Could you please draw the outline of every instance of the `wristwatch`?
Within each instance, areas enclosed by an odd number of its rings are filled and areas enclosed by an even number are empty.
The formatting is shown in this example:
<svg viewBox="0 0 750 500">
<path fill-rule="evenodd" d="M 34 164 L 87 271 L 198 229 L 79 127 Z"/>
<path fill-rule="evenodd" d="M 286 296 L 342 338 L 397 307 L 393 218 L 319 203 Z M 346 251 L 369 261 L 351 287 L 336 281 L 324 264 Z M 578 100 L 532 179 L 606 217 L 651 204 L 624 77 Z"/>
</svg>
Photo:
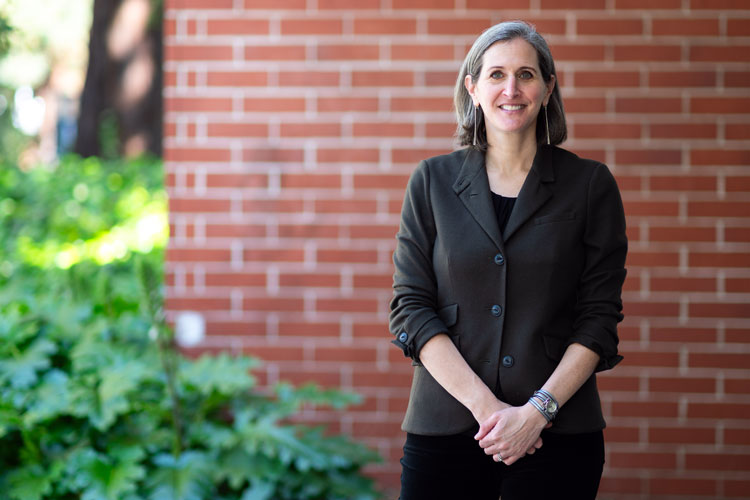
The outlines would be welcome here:
<svg viewBox="0 0 750 500">
<path fill-rule="evenodd" d="M 546 391 L 540 389 L 536 391 L 528 401 L 545 417 L 545 419 L 549 422 L 555 418 L 559 409 L 559 405 L 553 396 Z"/>
</svg>

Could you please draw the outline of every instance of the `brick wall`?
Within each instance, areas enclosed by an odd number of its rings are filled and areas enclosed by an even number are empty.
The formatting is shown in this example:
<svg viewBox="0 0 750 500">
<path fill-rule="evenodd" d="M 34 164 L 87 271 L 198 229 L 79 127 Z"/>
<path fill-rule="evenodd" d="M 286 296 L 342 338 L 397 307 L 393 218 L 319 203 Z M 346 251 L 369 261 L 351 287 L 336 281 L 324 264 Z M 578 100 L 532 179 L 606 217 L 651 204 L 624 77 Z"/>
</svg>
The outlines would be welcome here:
<svg viewBox="0 0 750 500">
<path fill-rule="evenodd" d="M 386 462 L 369 470 L 388 489 L 397 484 L 402 436 L 398 426 L 407 402 L 411 365 L 388 341 L 387 321 L 395 234 L 406 180 L 420 158 L 452 150 L 452 86 L 461 60 L 478 32 L 496 22 L 520 17 L 534 22 L 553 47 L 569 122 L 568 150 L 606 162 L 616 174 L 625 203 L 631 243 L 624 296 L 626 318 L 620 331 L 624 363 L 600 378 L 604 408 L 609 421 L 607 461 L 600 498 L 750 498 L 750 80 L 750 2 L 743 0 L 166 0 L 165 149 L 172 236 L 168 253 L 168 309 L 202 311 L 210 333 L 201 348 L 245 352 L 266 359 L 262 380 L 317 381 L 326 386 L 350 388 L 366 397 L 364 404 L 345 414 L 309 410 L 303 417 L 351 434 L 380 450 Z"/>
</svg>

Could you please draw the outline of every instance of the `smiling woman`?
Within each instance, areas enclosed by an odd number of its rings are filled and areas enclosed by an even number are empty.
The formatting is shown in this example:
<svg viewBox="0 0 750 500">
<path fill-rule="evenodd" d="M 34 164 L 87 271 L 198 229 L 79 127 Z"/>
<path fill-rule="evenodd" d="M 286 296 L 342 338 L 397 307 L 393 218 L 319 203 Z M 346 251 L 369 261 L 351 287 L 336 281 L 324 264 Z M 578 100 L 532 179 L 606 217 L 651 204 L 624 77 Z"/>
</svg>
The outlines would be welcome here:
<svg viewBox="0 0 750 500">
<path fill-rule="evenodd" d="M 537 485 L 554 485 L 553 493 L 564 498 L 595 499 L 604 463 L 603 419 L 594 372 L 614 367 L 622 358 L 617 353 L 617 323 L 622 320 L 621 293 L 627 244 L 623 209 L 617 185 L 607 167 L 557 147 L 566 137 L 565 116 L 548 45 L 530 24 L 512 21 L 491 27 L 477 39 L 466 58 L 457 79 L 455 95 L 459 143 L 467 148 L 422 161 L 408 183 L 394 257 L 395 269 L 390 324 L 395 343 L 413 360 L 414 373 L 410 400 L 402 426 L 407 433 L 402 463 L 401 500 L 440 499 L 511 500 L 549 498 L 550 489 L 538 490 Z"/>
</svg>

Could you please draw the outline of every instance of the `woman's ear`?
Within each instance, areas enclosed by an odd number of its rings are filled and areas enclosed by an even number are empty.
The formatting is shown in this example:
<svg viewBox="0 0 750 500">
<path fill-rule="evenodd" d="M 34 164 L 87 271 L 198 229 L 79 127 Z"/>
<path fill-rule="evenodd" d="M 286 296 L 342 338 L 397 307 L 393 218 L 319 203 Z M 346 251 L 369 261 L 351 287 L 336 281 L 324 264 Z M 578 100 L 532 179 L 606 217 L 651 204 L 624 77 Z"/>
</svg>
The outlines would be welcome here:
<svg viewBox="0 0 750 500">
<path fill-rule="evenodd" d="M 471 75 L 466 75 L 464 81 L 464 85 L 472 99 L 473 105 L 476 107 L 478 104 L 475 94 L 476 84 L 474 83 Z"/>
<path fill-rule="evenodd" d="M 543 103 L 545 107 L 546 106 L 547 106 L 551 97 L 551 96 L 556 84 L 556 77 L 553 73 L 550 76 L 550 81 L 545 84 L 547 88 L 547 91 L 546 96 Z"/>
</svg>

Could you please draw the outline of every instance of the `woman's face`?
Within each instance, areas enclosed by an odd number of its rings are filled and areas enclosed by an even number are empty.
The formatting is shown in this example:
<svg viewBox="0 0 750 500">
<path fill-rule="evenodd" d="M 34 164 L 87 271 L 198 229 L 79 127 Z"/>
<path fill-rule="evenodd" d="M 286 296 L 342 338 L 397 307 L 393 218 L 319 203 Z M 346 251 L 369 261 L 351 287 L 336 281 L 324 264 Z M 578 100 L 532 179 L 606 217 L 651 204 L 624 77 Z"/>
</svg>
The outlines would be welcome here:
<svg viewBox="0 0 750 500">
<path fill-rule="evenodd" d="M 554 88 L 555 78 L 553 74 L 549 83 L 544 82 L 538 62 L 538 56 L 532 45 L 519 37 L 509 41 L 495 43 L 483 54 L 482 69 L 477 81 L 473 83 L 470 75 L 466 76 L 465 85 L 472 98 L 474 105 L 480 105 L 484 114 L 489 141 L 500 134 L 535 134 L 536 120 L 542 105 L 546 105 Z"/>
</svg>

